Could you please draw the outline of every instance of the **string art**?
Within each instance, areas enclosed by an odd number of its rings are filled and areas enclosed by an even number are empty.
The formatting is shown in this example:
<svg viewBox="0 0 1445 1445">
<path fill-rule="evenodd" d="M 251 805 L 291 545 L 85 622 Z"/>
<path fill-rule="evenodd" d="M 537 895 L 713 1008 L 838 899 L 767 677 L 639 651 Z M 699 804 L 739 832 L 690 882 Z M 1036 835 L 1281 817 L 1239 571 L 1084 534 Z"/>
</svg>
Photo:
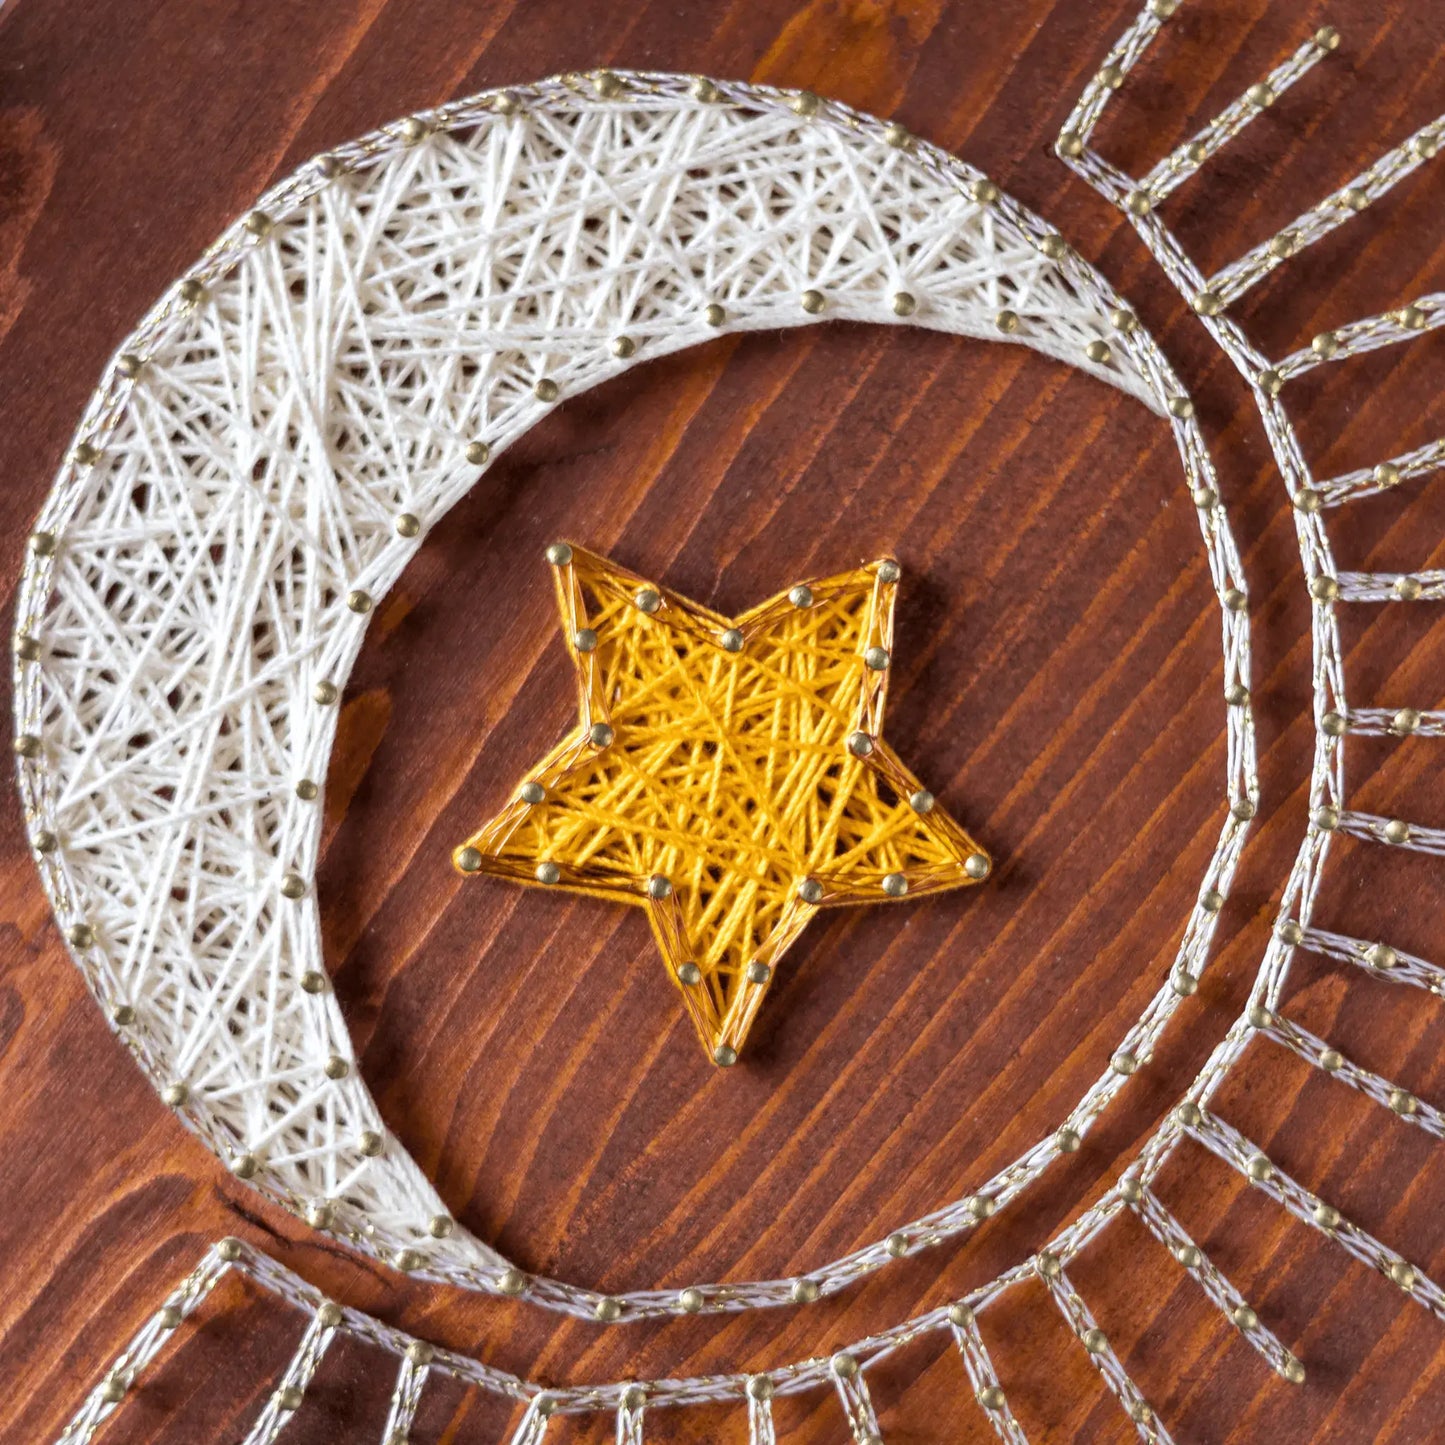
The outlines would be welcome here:
<svg viewBox="0 0 1445 1445">
<path fill-rule="evenodd" d="M 44 878 L 78 961 L 140 1061 L 190 1123 L 249 1180 L 354 1244 L 408 1268 L 607 1321 L 814 1301 L 897 1259 L 957 1237 L 1015 1199 L 1084 1134 L 1137 1070 L 1199 976 L 1257 799 L 1245 590 L 1217 479 L 1186 392 L 1132 312 L 1059 236 L 973 171 L 904 132 L 815 97 L 689 78 L 605 72 L 464 102 L 402 123 L 315 162 L 269 196 L 150 317 L 101 389 L 32 542 L 17 643 L 20 777 Z M 641 355 L 658 355 L 730 326 L 801 324 L 824 313 L 1021 341 L 1105 376 L 1169 420 L 1221 603 L 1229 753 L 1221 837 L 1167 977 L 1098 1080 L 1052 1134 L 970 1195 L 797 1279 L 606 1296 L 518 1272 L 452 1222 L 396 1141 L 388 1139 L 350 1062 L 344 1028 L 325 987 L 308 876 L 319 829 L 301 806 L 315 801 L 334 705 L 367 614 L 406 561 L 408 546 L 546 406 Z M 639 1442 L 647 1409 L 733 1401 L 756 1442 L 772 1442 L 775 1393 L 831 1388 L 857 1442 L 882 1439 L 868 1374 L 879 1361 L 926 1339 L 960 1350 L 981 1415 L 1006 1442 L 1025 1440 L 980 1328 L 989 1307 L 1021 1283 L 1040 1284 L 1144 1441 L 1173 1439 L 1069 1275 L 1071 1262 L 1126 1213 L 1139 1221 L 1276 1372 L 1298 1384 L 1305 1367 L 1185 1230 L 1155 1187 L 1161 1166 L 1180 1146 L 1201 1146 L 1443 1318 L 1445 1295 L 1424 1272 L 1284 1170 L 1209 1105 L 1227 1071 L 1246 1067 L 1255 1042 L 1287 1048 L 1437 1138 L 1445 1127 L 1439 1111 L 1286 1018 L 1281 1000 L 1291 958 L 1306 947 L 1354 974 L 1445 994 L 1445 972 L 1388 944 L 1310 926 L 1331 839 L 1445 853 L 1445 832 L 1345 806 L 1342 739 L 1353 732 L 1404 737 L 1445 734 L 1445 716 L 1410 707 L 1349 707 L 1334 612 L 1342 603 L 1445 597 L 1442 573 L 1352 574 L 1335 568 L 1322 520 L 1327 510 L 1440 465 L 1439 443 L 1336 479 L 1315 481 L 1280 398 L 1288 380 L 1320 364 L 1439 326 L 1445 304 L 1431 296 L 1331 333 L 1272 364 L 1223 313 L 1274 266 L 1363 208 L 1439 149 L 1442 121 L 1417 134 L 1265 246 L 1206 281 L 1155 215 L 1155 206 L 1339 40 L 1326 30 L 1140 182 L 1115 171 L 1089 144 L 1104 107 L 1177 5 L 1152 0 L 1090 84 L 1059 142 L 1061 154 L 1125 212 L 1252 387 L 1292 501 L 1313 611 L 1315 739 L 1311 820 L 1248 1004 L 1187 1094 L 1103 1196 L 1051 1239 L 985 1285 L 836 1351 L 756 1374 L 548 1388 L 473 1366 L 470 1380 L 523 1406 L 514 1440 L 536 1445 L 560 1412 L 614 1411 L 619 1442 Z M 216 639 L 165 577 L 231 584 L 200 561 L 229 544 L 269 571 L 244 575 L 246 597 L 262 596 L 260 647 L 234 649 L 175 729 L 154 732 L 157 657 L 212 658 Z M 341 337 L 324 388 L 327 440 L 348 442 L 318 461 L 283 379 L 310 353 L 291 337 L 321 323 Z M 474 182 L 491 241 L 408 231 L 407 199 L 454 192 L 460 175 Z M 163 641 L 159 652 L 107 636 L 129 667 L 99 661 L 90 641 L 96 588 L 122 594 L 117 616 Z M 274 1439 L 279 1411 L 298 1408 L 327 1314 L 315 1313 L 283 1388 L 249 1438 Z M 85 1439 L 130 1388 L 125 1370 L 88 1402 L 73 1439 Z M 125 842 L 154 832 L 166 840 L 162 876 L 141 869 Z M 155 751 L 192 790 L 153 809 Z M 227 339 L 243 326 L 253 348 L 225 391 L 204 388 L 237 358 Z M 764 198 L 756 170 L 729 168 L 728 145 L 773 161 Z M 480 366 L 464 375 L 454 337 L 474 324 Z M 407 389 L 435 343 L 446 382 Z M 305 1303 L 305 1288 L 251 1258 L 281 1297 Z M 571 240 L 556 244 L 538 223 L 555 205 Z M 415 1377 L 403 1368 L 394 1412 L 414 1407 Z M 601 247 L 576 279 L 568 246 Z M 173 936 L 177 868 L 183 864 L 182 930 Z M 129 755 L 114 741 L 145 721 Z M 254 830 L 237 859 L 237 818 Z M 245 419 L 228 420 L 239 380 Z M 374 280 L 357 286 L 358 251 Z M 675 184 L 659 204 L 658 169 Z"/>
<path fill-rule="evenodd" d="M 567 543 L 556 543 L 547 552 L 579 693 L 579 724 L 532 769 L 505 809 L 454 853 L 456 868 L 641 904 L 708 1057 L 721 1066 L 734 1065 L 782 956 L 820 907 L 895 900 L 976 882 L 989 874 L 991 860 L 946 814 L 881 737 L 893 642 L 893 617 L 900 567 L 891 557 L 839 576 L 799 583 L 734 620 L 722 616 Z"/>
<path fill-rule="evenodd" d="M 1200 508 L 1200 533 L 1220 608 L 1228 740 L 1219 839 L 1157 990 L 1100 1075 L 1044 1137 L 952 1202 L 797 1276 L 612 1293 L 525 1272 L 461 1225 L 376 1109 L 328 982 L 313 878 L 323 830 L 320 802 L 342 689 L 371 617 L 428 532 L 499 454 L 561 401 L 640 363 L 732 331 L 855 320 L 1024 344 L 1108 381 L 1169 421 L 1191 496 L 1218 495 L 1214 469 L 1183 386 L 1130 308 L 1058 235 L 976 170 L 892 125 L 815 96 L 683 76 L 603 72 L 482 95 L 406 119 L 309 162 L 259 201 L 164 298 L 123 346 L 93 400 L 33 535 L 19 597 L 15 670 L 19 784 L 41 874 L 72 954 L 114 1027 L 165 1101 L 245 1183 L 322 1231 L 403 1271 L 609 1323 L 809 1302 L 975 1228 L 1069 1154 L 1130 1080 L 1201 973 L 1257 799 L 1244 576 L 1222 508 Z"/>
</svg>

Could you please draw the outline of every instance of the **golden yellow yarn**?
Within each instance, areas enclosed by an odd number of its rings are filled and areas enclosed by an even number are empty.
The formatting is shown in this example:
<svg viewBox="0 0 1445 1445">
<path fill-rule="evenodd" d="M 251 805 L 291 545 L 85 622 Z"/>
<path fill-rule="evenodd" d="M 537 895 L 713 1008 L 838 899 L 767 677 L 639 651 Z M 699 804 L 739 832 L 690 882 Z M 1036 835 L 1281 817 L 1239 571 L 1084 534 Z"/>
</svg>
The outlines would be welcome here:
<svg viewBox="0 0 1445 1445">
<path fill-rule="evenodd" d="M 974 882 L 988 873 L 988 857 L 931 799 L 880 736 L 890 663 L 898 565 L 888 559 L 793 589 L 732 620 L 656 586 L 593 554 L 561 544 L 550 550 L 567 641 L 579 681 L 580 721 L 534 768 L 511 802 L 454 854 L 457 867 L 646 905 L 656 938 L 710 1058 L 733 1063 L 784 952 L 819 907 L 914 896 Z"/>
</svg>

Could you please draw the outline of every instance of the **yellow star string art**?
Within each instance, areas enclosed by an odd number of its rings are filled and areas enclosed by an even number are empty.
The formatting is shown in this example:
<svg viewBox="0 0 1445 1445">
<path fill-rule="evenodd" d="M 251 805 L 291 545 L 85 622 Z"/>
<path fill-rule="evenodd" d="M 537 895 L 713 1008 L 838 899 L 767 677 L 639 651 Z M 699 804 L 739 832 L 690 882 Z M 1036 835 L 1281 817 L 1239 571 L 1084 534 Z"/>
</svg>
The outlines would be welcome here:
<svg viewBox="0 0 1445 1445">
<path fill-rule="evenodd" d="M 540 761 L 501 812 L 453 853 L 456 868 L 645 905 L 661 952 L 708 1054 L 719 1065 L 733 1064 L 785 952 L 818 908 L 899 899 L 977 882 L 990 873 L 990 858 L 942 809 L 881 738 L 899 565 L 889 557 L 827 579 L 800 584 L 731 620 L 565 542 L 547 548 L 579 694 L 579 723 Z"/>
</svg>

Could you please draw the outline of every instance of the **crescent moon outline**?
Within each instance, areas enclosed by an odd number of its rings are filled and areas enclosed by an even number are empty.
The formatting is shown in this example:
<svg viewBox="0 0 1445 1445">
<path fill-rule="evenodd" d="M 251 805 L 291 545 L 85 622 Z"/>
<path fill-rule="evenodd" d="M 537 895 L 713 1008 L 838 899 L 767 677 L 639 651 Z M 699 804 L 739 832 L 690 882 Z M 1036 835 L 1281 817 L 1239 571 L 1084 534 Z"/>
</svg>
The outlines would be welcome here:
<svg viewBox="0 0 1445 1445">
<path fill-rule="evenodd" d="M 676 1290 L 604 1294 L 521 1272 L 458 1224 L 374 1105 L 325 974 L 313 877 L 321 837 L 320 807 L 295 795 L 296 779 L 325 779 L 337 708 L 367 622 L 425 536 L 479 475 L 465 448 L 483 439 L 493 459 L 550 409 L 545 380 L 563 400 L 640 363 L 730 332 L 851 319 L 1020 343 L 1100 377 L 1169 419 L 1191 491 L 1218 490 L 1206 444 L 1169 364 L 1108 283 L 1050 228 L 964 163 L 874 118 L 816 97 L 688 76 L 611 72 L 479 95 L 384 128 L 299 167 L 164 295 L 107 369 L 40 517 L 22 581 L 16 635 L 42 640 L 44 660 L 16 658 L 20 789 L 44 884 L 77 966 L 154 1086 L 239 1178 L 362 1251 L 415 1274 L 606 1321 L 677 1313 Z M 1223 506 L 1201 507 L 1201 528 L 1223 617 L 1227 681 L 1245 689 L 1244 704 L 1228 708 L 1227 799 L 1257 799 L 1242 572 Z M 927 1216 L 931 1243 L 972 1227 L 981 1197 L 1002 1206 L 1073 1145 L 1127 1080 L 1107 1070 L 1058 1129 L 975 1195 Z M 585 262 L 523 317 L 514 280 L 554 241 Z M 702 1310 L 733 1311 L 797 1298 L 797 1280 L 698 1287 Z M 1227 812 L 1202 897 L 1227 888 L 1249 823 L 1242 808 Z M 882 1240 L 810 1274 L 829 1293 L 889 1262 Z M 1179 1002 L 1167 978 L 1121 1047 L 1142 1057 Z M 1210 947 L 1216 910 L 1200 902 L 1186 922 L 1179 957 L 1196 977 Z M 420 411 L 393 404 L 412 364 L 450 372 Z M 224 578 L 206 563 L 216 546 L 237 552 Z M 86 641 L 100 634 L 117 649 L 107 660 Z M 171 737 L 155 727 L 166 705 L 174 714 Z M 397 528 L 403 514 L 421 520 L 417 537 Z"/>
</svg>

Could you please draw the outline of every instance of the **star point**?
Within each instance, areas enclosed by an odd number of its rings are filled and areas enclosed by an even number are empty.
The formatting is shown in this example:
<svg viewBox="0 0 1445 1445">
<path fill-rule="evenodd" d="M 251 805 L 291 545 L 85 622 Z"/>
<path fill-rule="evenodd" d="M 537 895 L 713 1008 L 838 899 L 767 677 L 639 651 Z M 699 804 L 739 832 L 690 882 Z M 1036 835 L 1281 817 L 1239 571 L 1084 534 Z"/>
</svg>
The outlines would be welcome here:
<svg viewBox="0 0 1445 1445">
<path fill-rule="evenodd" d="M 546 549 L 578 690 L 578 722 L 534 767 L 504 809 L 453 853 L 457 868 L 645 906 L 663 958 L 709 1057 L 720 1066 L 734 1063 L 787 949 L 820 907 L 910 898 L 979 882 L 991 869 L 989 857 L 942 809 L 882 738 L 899 564 L 887 556 L 837 576 L 802 583 L 731 619 L 572 544 L 558 541 Z"/>
</svg>

